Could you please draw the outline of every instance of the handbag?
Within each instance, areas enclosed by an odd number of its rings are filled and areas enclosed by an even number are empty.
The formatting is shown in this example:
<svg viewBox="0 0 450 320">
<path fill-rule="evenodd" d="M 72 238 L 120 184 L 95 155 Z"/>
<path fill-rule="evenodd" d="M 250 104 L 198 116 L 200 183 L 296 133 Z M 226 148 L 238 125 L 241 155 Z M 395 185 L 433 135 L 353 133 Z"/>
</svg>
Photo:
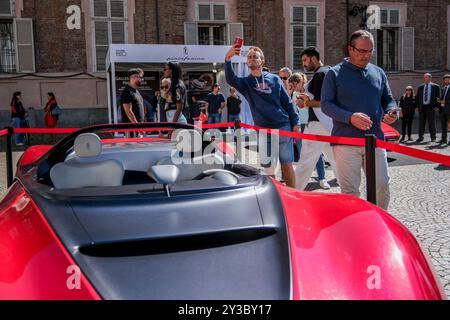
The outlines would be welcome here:
<svg viewBox="0 0 450 320">
<path fill-rule="evenodd" d="M 60 116 L 61 112 L 61 110 L 59 106 L 57 105 L 55 105 L 53 109 L 51 111 L 51 115 L 54 116 Z"/>
</svg>

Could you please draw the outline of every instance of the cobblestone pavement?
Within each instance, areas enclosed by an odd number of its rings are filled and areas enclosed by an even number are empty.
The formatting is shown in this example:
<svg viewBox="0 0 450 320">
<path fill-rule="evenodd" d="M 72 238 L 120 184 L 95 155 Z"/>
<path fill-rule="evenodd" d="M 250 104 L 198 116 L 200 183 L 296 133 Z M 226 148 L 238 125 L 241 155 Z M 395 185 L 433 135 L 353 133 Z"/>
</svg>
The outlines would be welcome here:
<svg viewBox="0 0 450 320">
<path fill-rule="evenodd" d="M 409 228 L 419 241 L 431 260 L 448 297 L 450 297 L 450 169 L 423 161 L 415 161 L 410 159 L 410 164 L 406 164 L 400 160 L 389 162 L 389 171 L 391 178 L 391 200 L 389 212 L 396 218 Z M 327 176 L 333 189 L 328 191 L 320 189 L 314 173 L 306 190 L 318 192 L 340 192 L 339 188 L 333 180 L 332 171 L 327 169 Z M 0 155 L 0 195 L 4 195 L 6 188 L 5 155 L 3 151 Z M 450 155 L 450 146 L 440 147 L 434 144 L 426 143 L 421 145 L 412 145 L 417 148 Z M 364 180 L 361 189 L 362 197 L 365 197 Z M 15 161 L 20 157 L 20 153 L 16 152 L 14 156 Z M 396 158 L 395 154 L 389 153 L 388 156 Z M 404 164 L 397 166 L 399 162 Z M 254 153 L 250 158 L 255 157 Z"/>
</svg>

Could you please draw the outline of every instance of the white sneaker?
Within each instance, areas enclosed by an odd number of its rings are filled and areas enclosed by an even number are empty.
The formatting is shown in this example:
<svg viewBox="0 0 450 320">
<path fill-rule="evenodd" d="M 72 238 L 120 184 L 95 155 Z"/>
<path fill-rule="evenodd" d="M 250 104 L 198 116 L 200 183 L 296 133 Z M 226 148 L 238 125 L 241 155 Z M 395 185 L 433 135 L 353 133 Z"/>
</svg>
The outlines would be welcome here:
<svg viewBox="0 0 450 320">
<path fill-rule="evenodd" d="M 321 179 L 319 183 L 321 188 L 327 190 L 331 189 L 331 187 L 328 182 L 324 179 L 322 181 Z"/>
</svg>

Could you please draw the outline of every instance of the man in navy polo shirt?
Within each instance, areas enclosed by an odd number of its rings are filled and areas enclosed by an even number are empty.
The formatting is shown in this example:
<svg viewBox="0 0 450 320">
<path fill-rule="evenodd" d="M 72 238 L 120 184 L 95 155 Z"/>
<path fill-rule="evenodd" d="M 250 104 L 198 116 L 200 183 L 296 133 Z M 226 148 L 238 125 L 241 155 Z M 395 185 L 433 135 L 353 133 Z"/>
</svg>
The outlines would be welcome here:
<svg viewBox="0 0 450 320">
<path fill-rule="evenodd" d="M 370 32 L 361 29 L 352 34 L 348 47 L 349 53 L 349 58 L 345 58 L 343 62 L 331 68 L 325 77 L 321 95 L 321 105 L 323 112 L 333 119 L 333 125 L 332 136 L 362 138 L 367 134 L 375 134 L 378 139 L 385 140 L 381 127 L 381 121 L 391 124 L 398 119 L 398 109 L 389 86 L 385 72 L 381 68 L 369 63 L 374 50 L 374 39 Z M 360 196 L 361 171 L 365 155 L 365 147 L 342 145 L 333 145 L 333 150 L 337 171 L 337 176 L 339 184 L 343 193 Z M 387 210 L 390 198 L 389 187 L 390 178 L 388 174 L 387 157 L 386 150 L 376 148 L 376 167 L 377 205 Z"/>
</svg>

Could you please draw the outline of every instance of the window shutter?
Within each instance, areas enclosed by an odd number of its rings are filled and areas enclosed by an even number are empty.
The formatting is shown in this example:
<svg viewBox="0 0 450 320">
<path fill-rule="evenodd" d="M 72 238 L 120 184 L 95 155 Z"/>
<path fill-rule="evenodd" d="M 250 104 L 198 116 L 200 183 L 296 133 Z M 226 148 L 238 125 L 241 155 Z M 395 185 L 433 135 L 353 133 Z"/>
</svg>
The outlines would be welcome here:
<svg viewBox="0 0 450 320">
<path fill-rule="evenodd" d="M 14 20 L 15 40 L 17 51 L 17 68 L 19 72 L 35 72 L 35 59 L 34 52 L 33 29 L 33 23 L 32 19 L 24 18 L 18 18 Z"/>
<path fill-rule="evenodd" d="M 112 36 L 111 43 L 125 43 L 125 23 L 121 22 L 111 22 L 111 34 Z"/>
<path fill-rule="evenodd" d="M 377 43 L 378 39 L 378 30 L 376 29 L 371 29 L 373 30 L 369 30 L 373 36 L 374 40 L 374 50 L 375 50 L 371 58 L 370 63 L 377 65 L 378 63 L 377 59 L 378 53 L 378 47 Z"/>
<path fill-rule="evenodd" d="M 213 5 L 213 10 L 214 20 L 218 20 L 222 21 L 226 19 L 226 14 L 225 5 Z"/>
<path fill-rule="evenodd" d="M 111 17 L 117 18 L 121 18 L 125 17 L 124 10 L 124 1 L 122 0 L 112 0 L 111 3 Z"/>
<path fill-rule="evenodd" d="M 10 15 L 12 15 L 11 1 L 9 0 L 0 0 L 0 15 L 12 16 Z"/>
<path fill-rule="evenodd" d="M 401 29 L 402 58 L 401 65 L 401 69 L 411 71 L 409 70 L 414 70 L 414 63 L 415 65 L 414 56 L 415 47 L 414 42 L 414 27 L 405 27 Z"/>
<path fill-rule="evenodd" d="M 198 43 L 198 27 L 197 22 L 185 22 L 184 25 L 184 32 L 185 44 L 190 45 L 197 45 Z"/>
<path fill-rule="evenodd" d="M 228 40 L 228 44 L 231 45 L 234 43 L 234 39 L 239 36 L 239 37 L 243 38 L 243 23 L 229 23 L 227 26 L 228 32 L 227 30 Z"/>
<path fill-rule="evenodd" d="M 211 12 L 210 5 L 208 4 L 199 4 L 198 7 L 198 20 L 204 20 L 208 21 L 211 20 Z"/>
<path fill-rule="evenodd" d="M 292 9 L 292 22 L 301 23 L 305 22 L 304 21 L 304 7 L 295 7 L 295 5 Z"/>
<path fill-rule="evenodd" d="M 306 10 L 306 23 L 317 23 L 318 21 L 318 8 L 314 7 L 307 7 Z"/>
<path fill-rule="evenodd" d="M 93 0 L 94 4 L 94 16 L 97 17 L 106 17 L 108 16 L 107 1 L 108 0 Z"/>
</svg>

